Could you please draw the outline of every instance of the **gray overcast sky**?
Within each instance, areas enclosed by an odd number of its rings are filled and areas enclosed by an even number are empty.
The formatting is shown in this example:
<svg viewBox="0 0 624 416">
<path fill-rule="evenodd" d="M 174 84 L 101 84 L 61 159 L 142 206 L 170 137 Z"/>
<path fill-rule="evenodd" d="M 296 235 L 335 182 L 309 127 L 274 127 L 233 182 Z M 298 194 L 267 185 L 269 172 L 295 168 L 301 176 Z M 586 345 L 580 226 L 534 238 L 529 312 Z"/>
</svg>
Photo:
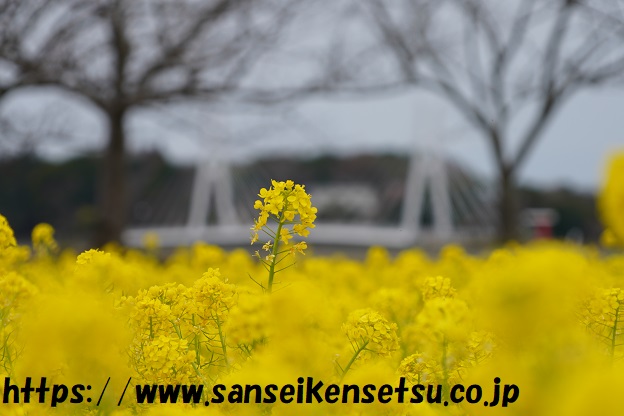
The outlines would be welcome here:
<svg viewBox="0 0 624 416">
<path fill-rule="evenodd" d="M 228 112 L 182 107 L 161 111 L 139 111 L 132 115 L 128 128 L 132 149 L 142 150 L 158 147 L 173 161 L 191 164 L 215 151 L 215 144 L 208 139 L 223 138 L 225 143 L 219 151 L 235 161 L 274 154 L 278 152 L 304 156 L 323 153 L 408 152 L 432 142 L 441 143 L 445 152 L 479 173 L 492 176 L 494 164 L 483 139 L 440 99 L 429 95 L 407 91 L 401 95 L 353 100 L 308 99 L 295 106 L 289 117 L 283 118 L 270 109 L 259 115 L 250 109 L 235 108 Z M 537 144 L 519 173 L 521 182 L 545 186 L 568 185 L 591 191 L 599 186 L 604 164 L 610 153 L 619 148 L 624 150 L 624 85 L 617 89 L 602 89 L 577 93 L 563 106 Z M 17 120 L 27 129 L 44 131 L 52 125 L 53 129 L 69 131 L 76 138 L 70 147 L 64 139 L 44 146 L 42 153 L 58 158 L 103 145 L 106 132 L 104 120 L 83 102 L 40 91 L 18 93 L 14 98 L 2 103 L 1 113 Z M 307 60 L 294 68 L 291 53 L 271 56 L 265 81 L 280 82 L 313 67 Z M 297 52 L 306 43 L 317 43 L 323 39 L 321 27 L 333 27 L 323 20 L 331 16 L 342 19 L 343 15 L 325 13 L 316 16 L 322 21 L 316 21 L 307 14 L 302 18 L 307 28 L 299 28 L 292 38 L 298 41 L 289 47 Z M 350 34 L 370 38 L 372 32 L 361 27 Z M 184 121 L 191 121 L 200 128 L 189 127 Z M 328 3 L 318 2 L 325 9 Z"/>
<path fill-rule="evenodd" d="M 226 122 L 215 135 L 223 135 L 233 140 L 240 139 L 246 144 L 227 146 L 225 151 L 235 159 L 273 154 L 277 152 L 303 156 L 321 153 L 351 154 L 365 152 L 410 152 L 417 146 L 427 146 L 428 140 L 442 140 L 444 151 L 478 173 L 491 177 L 494 165 L 482 137 L 475 134 L 471 128 L 438 98 L 421 94 L 405 94 L 401 96 L 360 100 L 308 100 L 299 105 L 296 120 L 273 130 L 254 127 L 254 121 L 243 123 L 235 118 Z M 599 186 L 605 162 L 616 149 L 624 150 L 624 88 L 594 90 L 576 95 L 564 106 L 540 140 L 521 171 L 521 182 L 547 187 L 565 185 L 584 190 L 594 190 Z M 187 162 L 195 160 L 202 152 L 196 148 L 195 142 L 180 140 L 171 143 L 170 152 L 176 160 Z M 267 124 L 260 119 L 255 121 L 261 127 Z M 241 138 L 243 130 L 250 138 Z"/>
<path fill-rule="evenodd" d="M 605 162 L 611 153 L 618 149 L 624 150 L 624 89 L 601 89 L 575 95 L 561 110 L 540 140 L 520 172 L 521 181 L 544 186 L 570 185 L 582 189 L 591 190 L 599 186 Z M 413 141 L 424 142 L 428 137 L 444 139 L 444 150 L 479 173 L 490 175 L 494 165 L 483 139 L 479 136 L 446 106 L 437 99 L 419 95 L 366 102 L 358 105 L 344 105 L 344 110 L 339 110 L 337 105 L 316 105 L 308 110 L 313 118 L 326 122 L 338 139 L 347 139 L 357 147 L 382 149 L 386 146 L 408 149 Z"/>
<path fill-rule="evenodd" d="M 293 117 L 275 116 L 276 110 L 241 115 L 241 110 L 215 113 L 201 108 L 190 112 L 188 108 L 164 111 L 170 122 L 162 123 L 160 113 L 148 112 L 137 114 L 130 126 L 132 140 L 131 147 L 136 150 L 161 149 L 172 161 L 186 164 L 195 162 L 215 151 L 215 145 L 208 136 L 225 139 L 219 151 L 236 161 L 282 153 L 302 157 L 320 153 L 353 154 L 367 152 L 410 152 L 432 140 L 441 140 L 444 151 L 478 173 L 491 177 L 493 164 L 482 137 L 478 136 L 441 99 L 420 93 L 406 93 L 399 96 L 350 100 L 310 99 L 297 104 Z M 616 149 L 624 150 L 624 88 L 594 90 L 577 94 L 565 105 L 540 140 L 521 171 L 520 181 L 546 187 L 566 185 L 582 190 L 594 190 L 599 186 L 605 161 Z M 80 150 L 95 149 L 103 143 L 104 125 L 97 115 L 82 103 L 62 98 L 63 111 L 57 117 L 57 123 L 68 127 L 77 138 L 69 150 L 64 144 L 45 146 L 43 153 L 58 159 L 69 156 Z M 25 122 L 31 122 L 42 108 L 48 109 L 48 116 L 40 121 L 44 125 L 57 114 L 49 112 L 59 100 L 57 94 L 36 93 L 18 95 L 10 104 L 8 114 L 17 116 Z M 192 127 L 183 127 L 188 120 Z"/>
<path fill-rule="evenodd" d="M 565 106 L 545 134 L 522 170 L 522 179 L 544 184 L 556 184 L 567 183 L 587 189 L 598 187 L 603 175 L 606 161 L 615 150 L 624 151 L 624 90 L 604 89 L 578 94 Z"/>
</svg>

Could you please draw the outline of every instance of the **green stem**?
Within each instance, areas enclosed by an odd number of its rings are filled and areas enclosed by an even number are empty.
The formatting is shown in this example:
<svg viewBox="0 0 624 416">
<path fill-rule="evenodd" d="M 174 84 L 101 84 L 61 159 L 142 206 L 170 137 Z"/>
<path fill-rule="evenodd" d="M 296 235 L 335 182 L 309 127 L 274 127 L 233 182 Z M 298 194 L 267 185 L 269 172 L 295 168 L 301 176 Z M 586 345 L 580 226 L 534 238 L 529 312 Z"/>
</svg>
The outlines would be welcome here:
<svg viewBox="0 0 624 416">
<path fill-rule="evenodd" d="M 6 363 L 4 367 L 7 372 L 9 376 L 13 376 L 13 364 L 11 354 L 8 343 L 8 339 L 7 337 L 7 342 L 5 342 L 4 351 L 5 360 Z"/>
<path fill-rule="evenodd" d="M 226 367 L 227 368 L 229 369 L 229 362 L 228 362 L 226 346 L 225 340 L 223 335 L 220 321 L 218 316 L 216 316 L 216 321 L 220 340 L 224 359 Z"/>
<path fill-rule="evenodd" d="M 250 359 L 251 355 L 251 351 L 247 345 L 243 344 L 242 347 L 244 351 Z"/>
<path fill-rule="evenodd" d="M 279 243 L 280 235 L 283 224 L 283 215 L 281 215 L 278 222 L 278 226 L 273 246 L 271 263 L 269 268 L 268 287 L 267 289 L 268 293 L 272 293 L 272 289 L 275 272 L 275 267 L 277 259 L 279 252 Z"/>
<path fill-rule="evenodd" d="M 448 376 L 447 356 L 448 342 L 445 336 L 443 336 L 442 349 L 442 354 L 441 363 L 443 371 L 443 391 L 446 392 L 448 388 L 448 382 L 449 374 Z"/>
<path fill-rule="evenodd" d="M 340 380 L 342 381 L 342 380 L 346 375 L 349 370 L 359 355 L 365 348 L 369 342 L 370 341 L 366 341 L 357 349 L 344 369 Z"/>
<path fill-rule="evenodd" d="M 179 339 L 183 339 L 183 337 L 181 331 L 179 327 L 175 322 L 171 320 L 170 323 L 171 323 L 173 328 L 177 335 L 178 335 Z"/>
<path fill-rule="evenodd" d="M 616 342 L 617 331 L 619 316 L 619 311 L 620 307 L 618 306 L 617 310 L 616 308 L 614 323 L 612 328 L 611 339 L 611 355 L 612 359 L 614 357 Z"/>
<path fill-rule="evenodd" d="M 201 348 L 199 339 L 199 335 L 197 332 L 194 337 L 194 343 L 196 354 L 196 364 L 198 368 L 201 368 L 201 353 L 200 355 Z M 195 314 L 192 314 L 192 324 L 194 328 L 195 326 Z"/>
<path fill-rule="evenodd" d="M 207 382 L 206 378 L 204 376 L 201 372 L 200 369 L 196 363 L 191 363 L 192 366 L 195 371 L 195 372 L 199 378 L 205 385 L 209 385 Z"/>
</svg>

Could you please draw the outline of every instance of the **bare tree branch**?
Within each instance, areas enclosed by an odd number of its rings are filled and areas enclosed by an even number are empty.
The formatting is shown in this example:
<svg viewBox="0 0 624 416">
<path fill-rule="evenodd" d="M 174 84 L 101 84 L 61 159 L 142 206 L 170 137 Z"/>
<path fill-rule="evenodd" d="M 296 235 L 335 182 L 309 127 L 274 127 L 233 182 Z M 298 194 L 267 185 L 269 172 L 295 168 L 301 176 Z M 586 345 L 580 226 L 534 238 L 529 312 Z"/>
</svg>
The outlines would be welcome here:
<svg viewBox="0 0 624 416">
<path fill-rule="evenodd" d="M 373 81 L 366 79 L 358 86 L 352 78 L 350 88 L 362 91 L 376 91 L 379 86 L 394 82 L 401 82 L 435 92 L 452 104 L 487 142 L 498 170 L 501 184 L 500 203 L 503 238 L 512 237 L 515 225 L 513 189 L 517 172 L 529 156 L 548 124 L 570 96 L 582 88 L 621 79 L 624 72 L 624 21 L 621 3 L 596 0 L 523 0 L 500 2 L 485 0 L 399 0 L 392 2 L 377 0 L 358 1 L 364 13 L 363 24 L 379 32 L 378 43 L 369 45 L 369 50 L 379 50 L 377 62 L 395 62 L 397 70 L 393 75 Z M 513 124 L 522 113 L 523 127 Z M 524 118 L 527 110 L 531 110 L 531 119 Z M 514 149 L 510 143 L 518 143 Z"/>
<path fill-rule="evenodd" d="M 101 196 L 102 232 L 98 243 L 118 239 L 124 225 L 126 212 L 124 161 L 126 142 L 125 124 L 133 109 L 157 103 L 185 100 L 217 101 L 236 92 L 260 55 L 276 42 L 280 30 L 286 26 L 296 0 L 268 0 L 260 2 L 239 0 L 0 0 L 0 72 L 4 67 L 9 75 L 6 83 L 0 83 L 0 97 L 27 85 L 56 85 L 75 95 L 86 98 L 106 117 L 109 129 L 105 161 L 102 171 L 104 185 Z"/>
</svg>

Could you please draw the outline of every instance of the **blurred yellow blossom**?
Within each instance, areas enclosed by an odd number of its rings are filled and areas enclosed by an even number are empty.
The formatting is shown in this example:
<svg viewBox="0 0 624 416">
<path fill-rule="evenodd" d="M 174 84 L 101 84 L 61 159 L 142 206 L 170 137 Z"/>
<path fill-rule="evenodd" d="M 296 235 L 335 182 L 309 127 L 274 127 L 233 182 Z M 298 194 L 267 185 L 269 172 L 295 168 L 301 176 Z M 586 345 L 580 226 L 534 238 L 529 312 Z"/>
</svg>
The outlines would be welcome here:
<svg viewBox="0 0 624 416">
<path fill-rule="evenodd" d="M 10 227 L 6 218 L 0 214 L 0 249 L 5 249 L 8 247 L 16 246 L 16 242 L 12 228 Z"/>
<path fill-rule="evenodd" d="M 624 152 L 620 152 L 612 156 L 607 168 L 606 178 L 599 196 L 598 203 L 600 213 L 605 226 L 607 235 L 603 241 L 610 245 L 620 245 L 624 247 Z"/>
<path fill-rule="evenodd" d="M 347 373 L 356 360 L 362 361 L 373 356 L 389 356 L 399 349 L 399 340 L 396 333 L 397 329 L 396 323 L 389 322 L 379 313 L 369 308 L 356 310 L 350 313 L 342 328 L 348 339 L 353 350 L 353 354 L 351 358 L 344 368 L 341 367 L 343 375 Z"/>
<path fill-rule="evenodd" d="M 68 250 L 58 252 L 51 225 L 42 224 L 33 230 L 34 255 L 18 244 L 4 216 L 0 222 L 0 372 L 20 384 L 25 376 L 47 376 L 50 383 L 90 383 L 99 392 L 109 376 L 111 384 L 99 407 L 84 403 L 47 411 L 45 405 L 20 403 L 3 408 L 6 414 L 41 415 L 49 414 L 158 415 L 162 414 L 271 415 L 295 414 L 374 415 L 559 414 L 622 413 L 617 398 L 624 357 L 624 328 L 621 317 L 624 298 L 624 255 L 616 250 L 606 254 L 590 247 L 551 242 L 499 247 L 481 255 L 471 255 L 457 245 L 446 246 L 435 258 L 416 248 L 395 254 L 380 246 L 369 249 L 363 261 L 336 256 L 306 255 L 292 268 L 292 254 L 307 252 L 305 237 L 314 224 L 316 212 L 304 187 L 291 181 L 273 182 L 270 189 L 262 189 L 254 207 L 260 211 L 253 230 L 271 235 L 255 260 L 244 250 L 229 251 L 202 242 L 179 248 L 162 261 L 153 252 L 109 246 L 106 251 L 88 250 L 78 255 Z M 299 378 L 360 386 L 368 384 L 396 386 L 402 376 L 409 385 L 435 383 L 446 387 L 476 383 L 483 387 L 483 399 L 491 400 L 494 386 L 515 385 L 521 392 L 518 400 L 507 408 L 465 403 L 444 405 L 398 403 L 294 405 L 268 403 L 192 405 L 138 406 L 129 399 L 135 383 L 204 384 L 203 400 L 214 398 L 213 385 L 305 385 Z M 621 243 L 618 194 L 622 181 L 609 179 L 600 203 L 609 229 L 605 236 Z M 269 295 L 263 279 L 250 279 L 272 269 L 286 283 Z M 117 397 L 131 376 L 132 382 L 122 406 L 117 406 Z M 609 174 L 620 177 L 618 161 Z"/>
<path fill-rule="evenodd" d="M 36 253 L 40 255 L 52 254 L 58 249 L 58 245 L 54 238 L 54 230 L 52 226 L 45 223 L 41 223 L 36 225 L 32 232 L 32 241 L 33 247 Z"/>
<path fill-rule="evenodd" d="M 427 359 L 422 353 L 417 353 L 409 356 L 402 360 L 399 366 L 398 371 L 399 374 L 405 377 L 410 384 L 426 384 L 424 383 L 434 384 L 443 381 L 442 369 L 436 360 Z"/>
</svg>

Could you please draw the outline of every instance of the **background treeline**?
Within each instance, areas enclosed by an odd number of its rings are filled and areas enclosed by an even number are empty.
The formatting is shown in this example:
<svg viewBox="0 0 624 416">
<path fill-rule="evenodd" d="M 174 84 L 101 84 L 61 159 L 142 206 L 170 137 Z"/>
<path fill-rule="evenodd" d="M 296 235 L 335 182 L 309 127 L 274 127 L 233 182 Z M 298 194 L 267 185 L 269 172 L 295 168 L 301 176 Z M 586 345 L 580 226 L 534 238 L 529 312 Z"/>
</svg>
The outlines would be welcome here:
<svg viewBox="0 0 624 416">
<path fill-rule="evenodd" d="M 7 217 L 20 240 L 27 240 L 33 227 L 39 222 L 48 222 L 56 228 L 58 240 L 67 245 L 86 246 L 92 242 L 98 228 L 97 204 L 100 197 L 97 192 L 98 173 L 102 163 L 101 157 L 94 155 L 82 156 L 58 163 L 43 160 L 31 155 L 24 155 L 15 158 L 0 160 L 0 213 Z M 148 225 L 149 221 L 144 221 L 146 206 L 156 206 L 167 200 L 176 199 L 170 209 L 177 217 L 179 222 L 184 222 L 189 201 L 194 169 L 188 166 L 179 166 L 169 163 L 156 152 L 132 156 L 128 162 L 129 180 L 128 187 L 131 197 L 127 215 L 130 224 Z M 380 156 L 361 156 L 343 159 L 332 156 L 324 156 L 302 161 L 289 161 L 289 166 L 269 160 L 259 161 L 249 165 L 235 167 L 239 180 L 246 181 L 251 172 L 259 170 L 271 176 L 283 174 L 289 176 L 294 172 L 308 183 L 321 183 L 344 182 L 346 178 L 358 177 L 362 167 L 395 165 L 398 176 L 404 175 L 408 161 L 401 156 L 384 155 Z M 580 192 L 563 187 L 549 190 L 525 187 L 520 187 L 520 208 L 553 208 L 559 216 L 553 230 L 555 237 L 562 238 L 582 236 L 585 242 L 596 242 L 601 230 L 595 206 L 595 195 Z M 385 186 L 390 183 L 396 188 L 398 184 L 393 177 L 384 178 L 376 177 Z M 390 220 L 399 214 L 399 206 L 387 213 Z M 170 194 L 167 190 L 172 184 L 176 191 Z M 371 180 L 365 173 L 361 180 Z M 397 206 L 401 201 L 393 201 Z M 275 171 L 274 166 L 282 167 Z"/>
</svg>

